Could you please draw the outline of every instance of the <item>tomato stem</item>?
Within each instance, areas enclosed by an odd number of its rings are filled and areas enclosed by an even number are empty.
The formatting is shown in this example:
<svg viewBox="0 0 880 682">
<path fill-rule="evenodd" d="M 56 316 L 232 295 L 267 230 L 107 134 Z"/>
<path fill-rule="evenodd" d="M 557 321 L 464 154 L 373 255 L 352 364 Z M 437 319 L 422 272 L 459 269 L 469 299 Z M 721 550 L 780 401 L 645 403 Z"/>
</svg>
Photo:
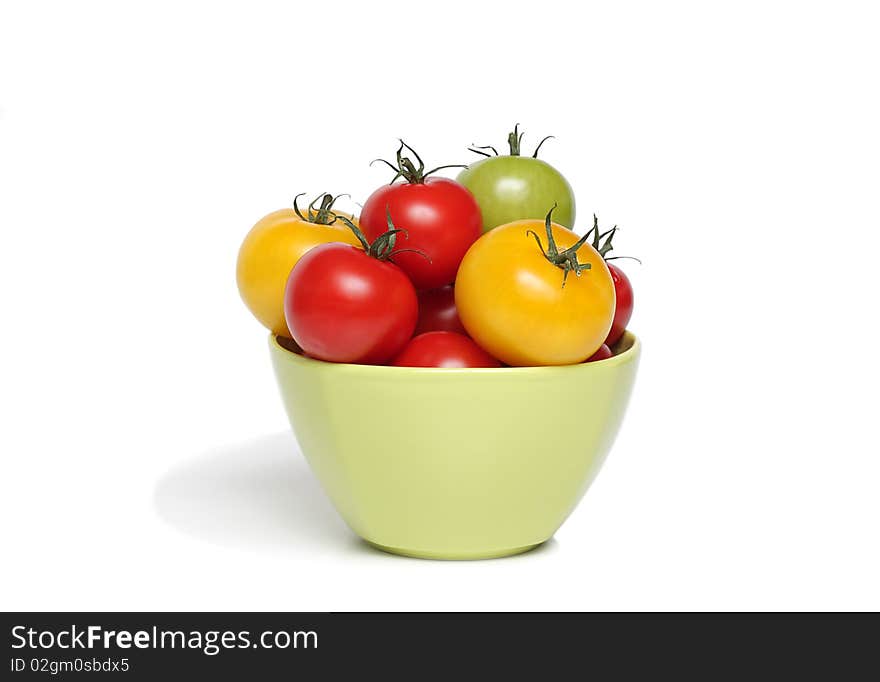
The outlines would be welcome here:
<svg viewBox="0 0 880 682">
<path fill-rule="evenodd" d="M 545 258 L 551 263 L 563 270 L 562 288 L 564 288 L 567 281 L 568 273 L 573 272 L 579 278 L 582 272 L 591 269 L 591 263 L 580 263 L 577 258 L 577 250 L 586 243 L 592 231 L 584 235 L 573 245 L 559 252 L 552 229 L 552 212 L 558 207 L 555 202 L 545 218 L 545 227 L 548 245 L 546 251 L 539 236 L 532 230 L 527 230 L 526 234 L 533 236 Z"/>
<path fill-rule="evenodd" d="M 389 184 L 393 184 L 401 176 L 408 184 L 423 184 L 427 177 L 440 170 L 448 168 L 468 168 L 462 164 L 442 165 L 425 172 L 425 165 L 421 158 L 413 148 L 400 139 L 400 146 L 396 153 L 396 165 L 384 159 L 379 158 L 372 161 L 370 165 L 380 162 L 388 166 L 395 174 Z M 417 167 L 409 157 L 402 155 L 405 149 L 412 153 L 419 165 Z"/>
<path fill-rule="evenodd" d="M 521 141 L 524 133 L 518 133 L 518 122 L 513 131 L 508 136 L 508 143 L 511 156 L 520 156 Z"/>
<path fill-rule="evenodd" d="M 508 143 L 510 152 L 509 156 L 521 156 L 521 143 L 525 132 L 519 132 L 518 128 L 519 124 L 517 122 L 513 131 L 508 134 Z M 472 144 L 467 150 L 488 158 L 499 155 L 498 151 L 492 145 L 485 145 L 479 146 Z M 531 157 L 537 159 L 539 151 L 544 143 L 550 139 L 556 139 L 552 134 L 543 138 L 539 143 Z M 486 150 L 491 150 L 494 154 L 489 154 Z"/>
<path fill-rule="evenodd" d="M 600 233 L 597 216 L 594 213 L 594 223 L 592 228 L 588 231 L 587 236 L 592 235 L 592 245 L 605 261 L 620 259 L 627 259 L 634 260 L 641 264 L 641 261 L 637 258 L 629 256 L 618 256 L 608 257 L 607 254 L 613 250 L 612 240 L 618 229 L 617 225 L 606 231 Z"/>
<path fill-rule="evenodd" d="M 551 135 L 544 137 L 539 143 L 536 148 L 531 158 L 537 159 L 539 150 L 546 141 L 550 139 L 555 139 L 555 136 Z"/>
<path fill-rule="evenodd" d="M 293 201 L 293 207 L 296 214 L 301 220 L 311 223 L 321 225 L 332 225 L 339 216 L 332 209 L 334 204 L 341 196 L 350 196 L 347 194 L 342 194 L 335 196 L 328 193 L 323 193 L 314 199 L 308 206 L 307 215 L 304 215 L 298 206 L 298 199 L 306 193 L 301 193 L 296 195 Z M 315 204 L 320 200 L 321 202 L 320 206 L 316 211 Z"/>
<path fill-rule="evenodd" d="M 497 150 L 494 146 L 488 145 L 479 146 L 472 144 L 468 149 L 468 150 L 486 157 L 490 158 L 494 155 L 495 157 L 499 155 Z M 487 149 L 491 149 L 494 154 L 490 154 L 484 151 L 482 151 Z"/>
<path fill-rule="evenodd" d="M 388 230 L 379 235 L 371 244 L 363 232 L 355 223 L 344 216 L 338 214 L 337 219 L 343 222 L 354 234 L 362 246 L 367 255 L 380 261 L 391 260 L 396 254 L 404 252 L 413 252 L 418 253 L 424 257 L 430 262 L 430 257 L 423 251 L 411 248 L 395 249 L 398 234 L 403 234 L 408 240 L 408 232 L 404 229 L 395 227 L 390 214 L 390 209 L 386 204 L 386 214 Z"/>
</svg>

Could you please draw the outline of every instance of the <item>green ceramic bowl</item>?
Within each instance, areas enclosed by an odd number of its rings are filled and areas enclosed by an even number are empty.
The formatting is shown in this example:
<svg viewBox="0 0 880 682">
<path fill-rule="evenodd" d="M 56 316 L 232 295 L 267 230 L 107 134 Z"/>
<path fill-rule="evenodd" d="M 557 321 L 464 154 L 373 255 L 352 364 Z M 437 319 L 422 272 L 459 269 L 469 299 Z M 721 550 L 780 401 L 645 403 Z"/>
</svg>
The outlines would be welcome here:
<svg viewBox="0 0 880 682">
<path fill-rule="evenodd" d="M 615 347 L 616 356 L 600 362 L 556 367 L 477 369 L 408 368 L 328 363 L 306 358 L 270 339 L 273 364 L 290 423 L 309 464 L 344 520 L 364 540 L 388 552 L 426 558 L 469 559 L 500 557 L 526 551 L 549 539 L 573 510 L 597 474 L 621 424 L 635 378 L 639 355 L 639 341 L 628 332 Z"/>
</svg>

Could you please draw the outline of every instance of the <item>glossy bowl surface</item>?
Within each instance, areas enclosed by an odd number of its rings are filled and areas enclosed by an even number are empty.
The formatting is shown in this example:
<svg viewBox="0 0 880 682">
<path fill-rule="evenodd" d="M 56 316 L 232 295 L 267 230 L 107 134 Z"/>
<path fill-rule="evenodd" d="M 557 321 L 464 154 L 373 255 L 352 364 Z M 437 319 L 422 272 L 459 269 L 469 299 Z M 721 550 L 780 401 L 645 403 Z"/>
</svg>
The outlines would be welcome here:
<svg viewBox="0 0 880 682">
<path fill-rule="evenodd" d="M 445 369 L 336 364 L 307 358 L 285 347 L 280 339 L 269 337 L 273 364 L 287 414 L 303 453 L 339 513 L 355 533 L 373 545 L 393 553 L 436 559 L 471 559 L 499 557 L 526 551 L 548 540 L 570 514 L 596 476 L 619 430 L 634 382 L 641 348 L 636 337 L 627 332 L 614 349 L 614 358 L 570 366 L 478 369 Z"/>
</svg>

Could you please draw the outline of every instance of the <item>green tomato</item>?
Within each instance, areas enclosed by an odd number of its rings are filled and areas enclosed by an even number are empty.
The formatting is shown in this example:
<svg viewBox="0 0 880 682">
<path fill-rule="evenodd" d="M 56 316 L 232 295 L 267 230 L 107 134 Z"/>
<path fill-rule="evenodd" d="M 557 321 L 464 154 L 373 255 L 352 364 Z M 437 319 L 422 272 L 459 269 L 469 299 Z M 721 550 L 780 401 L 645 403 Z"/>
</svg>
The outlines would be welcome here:
<svg viewBox="0 0 880 682">
<path fill-rule="evenodd" d="M 512 221 L 526 219 L 543 219 L 555 203 L 554 222 L 572 229 L 575 219 L 575 198 L 571 186 L 561 173 L 545 161 L 532 157 L 519 155 L 519 146 L 522 135 L 516 128 L 508 139 L 511 149 L 511 155 L 491 156 L 474 163 L 460 173 L 457 178 L 475 197 L 482 212 L 484 232 Z"/>
</svg>

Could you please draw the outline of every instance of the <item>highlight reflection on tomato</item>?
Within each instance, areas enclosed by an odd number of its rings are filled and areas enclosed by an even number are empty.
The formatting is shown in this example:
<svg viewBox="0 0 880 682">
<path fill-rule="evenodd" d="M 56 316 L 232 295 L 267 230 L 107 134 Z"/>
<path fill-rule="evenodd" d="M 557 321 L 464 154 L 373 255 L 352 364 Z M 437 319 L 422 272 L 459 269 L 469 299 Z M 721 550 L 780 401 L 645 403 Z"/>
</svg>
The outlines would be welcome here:
<svg viewBox="0 0 880 682">
<path fill-rule="evenodd" d="M 337 219 L 342 216 L 356 222 L 351 216 L 333 210 L 334 196 L 324 194 L 313 202 L 305 212 L 301 212 L 294 199 L 294 208 L 282 209 L 269 214 L 256 223 L 245 238 L 239 250 L 236 275 L 240 295 L 254 316 L 267 328 L 277 335 L 285 336 L 289 334 L 284 315 L 284 290 L 290 272 L 302 256 L 311 249 L 323 243 L 339 242 L 358 246 L 359 242 L 352 232 Z M 321 202 L 320 208 L 314 208 L 319 198 Z"/>
<path fill-rule="evenodd" d="M 615 309 L 615 291 L 610 272 L 601 255 L 582 237 L 551 221 L 552 209 L 544 221 L 528 220 L 516 221 L 487 232 L 473 245 L 463 259 L 455 285 L 455 299 L 461 321 L 472 338 L 491 355 L 510 365 L 522 366 L 575 364 L 585 361 L 602 345 L 610 329 Z"/>
<path fill-rule="evenodd" d="M 447 178 L 429 176 L 439 168 L 426 172 L 419 156 L 403 142 L 397 152 L 397 167 L 385 161 L 404 181 L 380 187 L 365 201 L 360 217 L 360 225 L 369 240 L 373 240 L 387 229 L 388 212 L 395 225 L 407 231 L 406 248 L 421 252 L 401 251 L 394 260 L 406 273 L 418 289 L 431 289 L 452 283 L 462 258 L 469 247 L 481 235 L 482 219 L 479 207 L 472 194 L 458 182 Z M 418 166 L 402 153 L 406 147 L 417 158 Z"/>
<path fill-rule="evenodd" d="M 467 333 L 459 319 L 455 303 L 453 286 L 447 286 L 435 289 L 418 291 L 419 307 L 419 317 L 415 331 L 416 335 L 432 331 L 449 331 L 467 335 Z"/>
<path fill-rule="evenodd" d="M 390 230 L 369 244 L 355 225 L 349 224 L 364 248 L 341 244 L 327 244 L 314 248 L 301 258 L 290 274 L 285 291 L 285 314 L 288 327 L 293 339 L 310 356 L 326 361 L 369 364 L 382 364 L 398 353 L 412 336 L 418 313 L 416 292 L 407 276 L 389 259 L 393 257 L 398 230 Z"/>
<path fill-rule="evenodd" d="M 549 207 L 556 203 L 555 222 L 566 227 L 573 227 L 575 219 L 575 197 L 571 186 L 562 174 L 555 168 L 536 156 L 546 138 L 540 142 L 533 155 L 521 156 L 522 135 L 516 126 L 508 137 L 510 155 L 499 155 L 494 147 L 488 146 L 470 148 L 474 152 L 488 157 L 471 164 L 457 176 L 457 180 L 471 191 L 479 204 L 483 220 L 483 230 L 488 231 L 498 226 L 520 219 L 542 219 Z"/>
<path fill-rule="evenodd" d="M 501 363 L 490 355 L 467 336 L 447 331 L 434 331 L 415 336 L 394 359 L 391 364 L 396 366 L 450 368 L 481 368 L 500 367 Z"/>
</svg>

